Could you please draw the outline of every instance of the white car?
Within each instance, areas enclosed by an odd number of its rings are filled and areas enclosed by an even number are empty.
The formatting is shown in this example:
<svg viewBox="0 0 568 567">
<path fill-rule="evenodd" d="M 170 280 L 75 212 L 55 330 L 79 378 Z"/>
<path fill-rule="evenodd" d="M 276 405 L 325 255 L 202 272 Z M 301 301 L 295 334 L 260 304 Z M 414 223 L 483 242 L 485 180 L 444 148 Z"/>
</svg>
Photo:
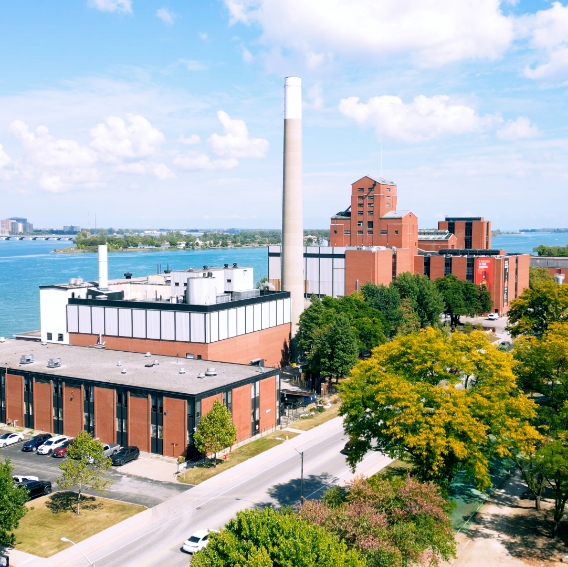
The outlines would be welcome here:
<svg viewBox="0 0 568 567">
<path fill-rule="evenodd" d="M 6 433 L 0 436 L 0 447 L 4 447 L 23 441 L 24 437 L 22 433 Z"/>
<path fill-rule="evenodd" d="M 499 317 L 497 313 L 489 313 L 487 319 L 493 321 L 495 321 L 499 319 Z"/>
<path fill-rule="evenodd" d="M 48 455 L 52 453 L 54 449 L 58 448 L 66 441 L 71 438 L 67 436 L 62 435 L 56 436 L 49 439 L 37 449 L 37 455 Z"/>
<path fill-rule="evenodd" d="M 187 539 L 183 544 L 182 548 L 184 552 L 190 553 L 194 553 L 206 547 L 209 541 L 209 535 L 212 531 L 217 533 L 217 530 L 199 530 Z"/>
<path fill-rule="evenodd" d="M 30 481 L 37 481 L 40 479 L 36 476 L 32 476 L 28 475 L 22 476 L 24 475 L 13 475 L 12 477 L 15 482 L 18 483 L 22 483 Z"/>
</svg>

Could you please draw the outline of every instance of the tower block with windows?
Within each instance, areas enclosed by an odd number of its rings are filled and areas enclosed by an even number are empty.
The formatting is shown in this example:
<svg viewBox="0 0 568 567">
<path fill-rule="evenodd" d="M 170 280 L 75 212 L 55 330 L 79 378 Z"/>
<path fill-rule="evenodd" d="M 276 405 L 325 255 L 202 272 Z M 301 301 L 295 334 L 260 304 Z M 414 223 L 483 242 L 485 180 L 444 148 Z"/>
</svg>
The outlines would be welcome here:
<svg viewBox="0 0 568 567">
<path fill-rule="evenodd" d="M 377 179 L 366 176 L 352 184 L 351 203 L 346 210 L 338 213 L 331 218 L 330 233 L 330 246 L 369 247 L 379 246 L 410 249 L 413 256 L 418 252 L 418 220 L 415 214 L 410 211 L 397 211 L 397 187 L 395 183 L 381 178 Z"/>
</svg>

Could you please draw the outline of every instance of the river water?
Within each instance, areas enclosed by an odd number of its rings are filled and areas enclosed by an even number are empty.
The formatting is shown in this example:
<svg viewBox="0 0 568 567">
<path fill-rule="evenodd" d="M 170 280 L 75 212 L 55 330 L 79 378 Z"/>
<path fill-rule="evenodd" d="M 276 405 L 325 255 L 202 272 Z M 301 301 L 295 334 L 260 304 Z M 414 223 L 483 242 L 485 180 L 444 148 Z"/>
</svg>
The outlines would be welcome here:
<svg viewBox="0 0 568 567">
<path fill-rule="evenodd" d="M 56 254 L 53 249 L 69 247 L 71 243 L 63 241 L 0 240 L 0 336 L 10 337 L 15 333 L 38 329 L 40 325 L 39 310 L 39 285 L 68 282 L 70 278 L 81 277 L 86 280 L 98 278 L 97 254 Z M 168 265 L 173 269 L 200 268 L 204 265 L 216 266 L 236 262 L 241 266 L 253 266 L 256 282 L 267 275 L 267 248 L 189 250 L 109 253 L 109 278 L 120 278 L 128 270 L 136 277 L 156 273 L 158 263 L 164 271 Z M 568 244 L 568 233 L 528 233 L 520 235 L 503 235 L 493 238 L 492 247 L 518 253 L 531 253 L 533 248 L 541 244 L 554 246 Z"/>
</svg>

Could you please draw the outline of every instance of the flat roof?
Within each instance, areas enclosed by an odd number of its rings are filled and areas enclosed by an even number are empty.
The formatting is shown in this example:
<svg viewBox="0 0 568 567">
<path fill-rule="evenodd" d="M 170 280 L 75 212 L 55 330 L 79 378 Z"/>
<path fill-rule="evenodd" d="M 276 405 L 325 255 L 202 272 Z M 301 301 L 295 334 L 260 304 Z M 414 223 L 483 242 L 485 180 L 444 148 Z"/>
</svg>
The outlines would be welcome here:
<svg viewBox="0 0 568 567">
<path fill-rule="evenodd" d="M 399 210 L 397 211 L 390 211 L 382 216 L 381 218 L 383 219 L 394 218 L 402 218 L 412 212 L 409 210 Z"/>
<path fill-rule="evenodd" d="M 137 353 L 49 343 L 45 344 L 7 339 L 4 343 L 0 343 L 0 365 L 6 368 L 57 377 L 81 379 L 105 384 L 164 391 L 188 395 L 199 395 L 212 390 L 221 389 L 239 382 L 251 382 L 277 373 L 279 369 L 231 363 L 172 357 L 152 354 L 149 358 L 142 353 Z M 61 358 L 61 367 L 48 369 L 47 362 L 51 358 Z M 32 353 L 35 362 L 29 364 L 20 364 L 20 356 Z M 206 372 L 208 368 L 214 368 L 217 375 L 198 378 L 198 374 Z M 158 360 L 159 365 L 145 366 Z M 178 373 L 183 367 L 185 374 Z M 121 367 L 116 364 L 121 361 Z M 126 370 L 125 375 L 120 372 Z"/>
</svg>

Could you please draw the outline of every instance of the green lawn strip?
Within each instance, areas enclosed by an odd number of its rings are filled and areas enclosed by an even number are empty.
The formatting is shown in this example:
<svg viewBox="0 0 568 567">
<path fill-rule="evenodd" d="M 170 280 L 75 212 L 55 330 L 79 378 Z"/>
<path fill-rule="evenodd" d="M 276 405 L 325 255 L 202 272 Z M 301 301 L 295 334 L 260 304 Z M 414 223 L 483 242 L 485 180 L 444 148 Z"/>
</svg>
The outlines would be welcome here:
<svg viewBox="0 0 568 567">
<path fill-rule="evenodd" d="M 77 543 L 145 510 L 143 506 L 97 497 L 86 497 L 80 517 L 68 510 L 53 513 L 46 505 L 51 497 L 45 496 L 32 501 L 27 504 L 29 511 L 20 522 L 19 528 L 15 531 L 17 543 L 15 549 L 25 552 L 41 557 L 48 558 L 72 545 L 61 541 L 61 537 L 68 537 Z M 76 493 L 65 493 L 73 497 L 68 500 L 76 500 Z M 63 493 L 55 493 L 50 496 L 57 497 Z"/>
<path fill-rule="evenodd" d="M 291 439 L 299 434 L 283 430 L 285 431 L 275 431 L 261 438 L 246 444 L 234 450 L 228 454 L 227 459 L 219 462 L 215 468 L 212 463 L 207 463 L 207 466 L 197 466 L 190 469 L 184 473 L 178 476 L 178 481 L 184 483 L 196 485 L 255 456 L 284 442 L 286 438 Z"/>
<path fill-rule="evenodd" d="M 314 412 L 314 414 L 309 416 L 304 417 L 290 424 L 290 428 L 306 431 L 322 424 L 338 416 L 339 414 L 339 403 L 321 413 Z"/>
</svg>

